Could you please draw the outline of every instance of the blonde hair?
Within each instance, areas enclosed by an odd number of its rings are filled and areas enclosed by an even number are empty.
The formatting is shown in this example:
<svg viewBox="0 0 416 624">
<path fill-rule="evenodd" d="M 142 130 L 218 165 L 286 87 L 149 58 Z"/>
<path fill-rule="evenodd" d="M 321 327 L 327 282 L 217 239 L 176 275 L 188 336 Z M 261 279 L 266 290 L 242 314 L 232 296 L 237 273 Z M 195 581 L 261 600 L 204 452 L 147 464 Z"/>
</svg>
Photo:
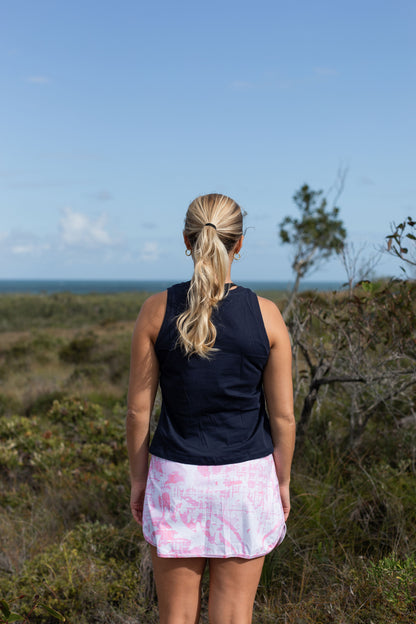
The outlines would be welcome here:
<svg viewBox="0 0 416 624">
<path fill-rule="evenodd" d="M 219 194 L 208 194 L 197 198 L 190 204 L 185 219 L 184 233 L 188 237 L 194 261 L 194 271 L 187 297 L 187 309 L 177 318 L 177 326 L 179 334 L 178 342 L 188 356 L 196 354 L 202 357 L 209 357 L 214 348 L 217 332 L 211 318 L 213 310 L 226 295 L 225 286 L 229 262 L 229 254 L 236 245 L 243 233 L 243 214 L 240 207 L 232 198 Z"/>
</svg>

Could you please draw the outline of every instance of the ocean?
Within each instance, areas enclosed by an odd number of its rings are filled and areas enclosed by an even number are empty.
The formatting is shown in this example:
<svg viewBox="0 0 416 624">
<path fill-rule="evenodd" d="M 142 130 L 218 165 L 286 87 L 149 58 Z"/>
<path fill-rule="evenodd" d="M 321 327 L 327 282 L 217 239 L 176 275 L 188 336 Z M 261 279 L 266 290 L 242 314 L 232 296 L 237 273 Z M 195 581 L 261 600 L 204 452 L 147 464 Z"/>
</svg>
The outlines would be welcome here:
<svg viewBox="0 0 416 624">
<path fill-rule="evenodd" d="M 46 294 L 61 292 L 68 292 L 76 294 L 134 292 L 146 292 L 151 293 L 160 291 L 181 280 L 58 280 L 12 279 L 1 279 L 0 284 L 0 294 L 13 293 Z M 291 281 L 265 281 L 239 280 L 239 284 L 252 289 L 257 292 L 274 290 L 289 291 L 292 285 Z M 315 290 L 326 291 L 337 290 L 342 287 L 342 282 L 330 281 L 306 281 L 300 283 L 300 290 Z"/>
</svg>

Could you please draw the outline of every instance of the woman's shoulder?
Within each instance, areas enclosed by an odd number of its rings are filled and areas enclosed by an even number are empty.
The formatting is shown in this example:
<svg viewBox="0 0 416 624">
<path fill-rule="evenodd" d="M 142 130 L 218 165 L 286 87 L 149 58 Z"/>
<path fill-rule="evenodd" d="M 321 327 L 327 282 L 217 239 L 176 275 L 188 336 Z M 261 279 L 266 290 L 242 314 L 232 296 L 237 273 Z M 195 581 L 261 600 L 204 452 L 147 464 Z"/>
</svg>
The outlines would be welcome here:
<svg viewBox="0 0 416 624">
<path fill-rule="evenodd" d="M 273 316 L 283 318 L 278 307 L 273 301 L 264 297 L 257 295 L 258 300 L 261 311 L 269 316 Z"/>
<path fill-rule="evenodd" d="M 138 318 L 138 323 L 141 327 L 149 335 L 153 342 L 155 341 L 162 325 L 165 314 L 167 302 L 168 292 L 167 290 L 153 294 L 146 299 L 141 306 Z"/>
<path fill-rule="evenodd" d="M 143 303 L 140 310 L 140 313 L 148 314 L 152 314 L 158 311 L 158 309 L 166 305 L 168 292 L 169 291 L 166 290 L 150 295 Z"/>
<path fill-rule="evenodd" d="M 277 305 L 269 299 L 259 296 L 257 296 L 266 331 L 271 345 L 278 342 L 282 335 L 282 334 L 287 335 L 287 329 L 281 313 Z"/>
</svg>

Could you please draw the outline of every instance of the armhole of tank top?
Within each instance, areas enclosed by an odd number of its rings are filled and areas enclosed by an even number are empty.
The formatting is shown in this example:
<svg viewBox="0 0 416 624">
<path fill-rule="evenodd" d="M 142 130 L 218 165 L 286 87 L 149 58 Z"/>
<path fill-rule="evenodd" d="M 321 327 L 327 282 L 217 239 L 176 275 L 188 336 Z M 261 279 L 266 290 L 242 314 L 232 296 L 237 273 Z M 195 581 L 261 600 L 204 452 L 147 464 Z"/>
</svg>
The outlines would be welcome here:
<svg viewBox="0 0 416 624">
<path fill-rule="evenodd" d="M 266 348 L 267 346 L 267 350 L 269 353 L 271 348 L 270 346 L 270 342 L 265 325 L 264 320 L 259 301 L 257 294 L 252 291 L 251 291 L 254 299 L 256 308 L 258 311 L 258 313 L 260 320 L 261 331 L 263 332 Z"/>
<path fill-rule="evenodd" d="M 169 309 L 170 311 L 172 297 L 171 288 L 168 288 L 167 291 L 166 305 L 162 323 L 159 329 L 159 331 L 156 339 L 154 343 L 154 348 L 157 349 L 158 343 L 164 329 L 167 323 L 168 318 L 169 314 Z"/>
</svg>

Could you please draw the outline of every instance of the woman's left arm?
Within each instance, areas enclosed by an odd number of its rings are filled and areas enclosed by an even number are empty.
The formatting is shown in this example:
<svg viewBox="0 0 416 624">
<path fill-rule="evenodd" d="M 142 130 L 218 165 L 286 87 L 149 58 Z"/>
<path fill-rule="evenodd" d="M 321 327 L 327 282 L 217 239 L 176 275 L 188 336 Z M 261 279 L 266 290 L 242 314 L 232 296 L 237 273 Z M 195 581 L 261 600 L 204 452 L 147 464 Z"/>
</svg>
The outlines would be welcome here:
<svg viewBox="0 0 416 624">
<path fill-rule="evenodd" d="M 149 428 L 151 415 L 158 386 L 159 372 L 159 366 L 154 347 L 154 343 L 161 324 L 166 303 L 166 293 L 159 293 L 146 300 L 142 306 L 135 327 L 132 340 L 129 385 L 127 405 L 126 430 L 127 447 L 130 467 L 131 493 L 130 505 L 132 513 L 136 521 L 141 525 L 142 519 L 143 505 L 148 469 Z"/>
</svg>

